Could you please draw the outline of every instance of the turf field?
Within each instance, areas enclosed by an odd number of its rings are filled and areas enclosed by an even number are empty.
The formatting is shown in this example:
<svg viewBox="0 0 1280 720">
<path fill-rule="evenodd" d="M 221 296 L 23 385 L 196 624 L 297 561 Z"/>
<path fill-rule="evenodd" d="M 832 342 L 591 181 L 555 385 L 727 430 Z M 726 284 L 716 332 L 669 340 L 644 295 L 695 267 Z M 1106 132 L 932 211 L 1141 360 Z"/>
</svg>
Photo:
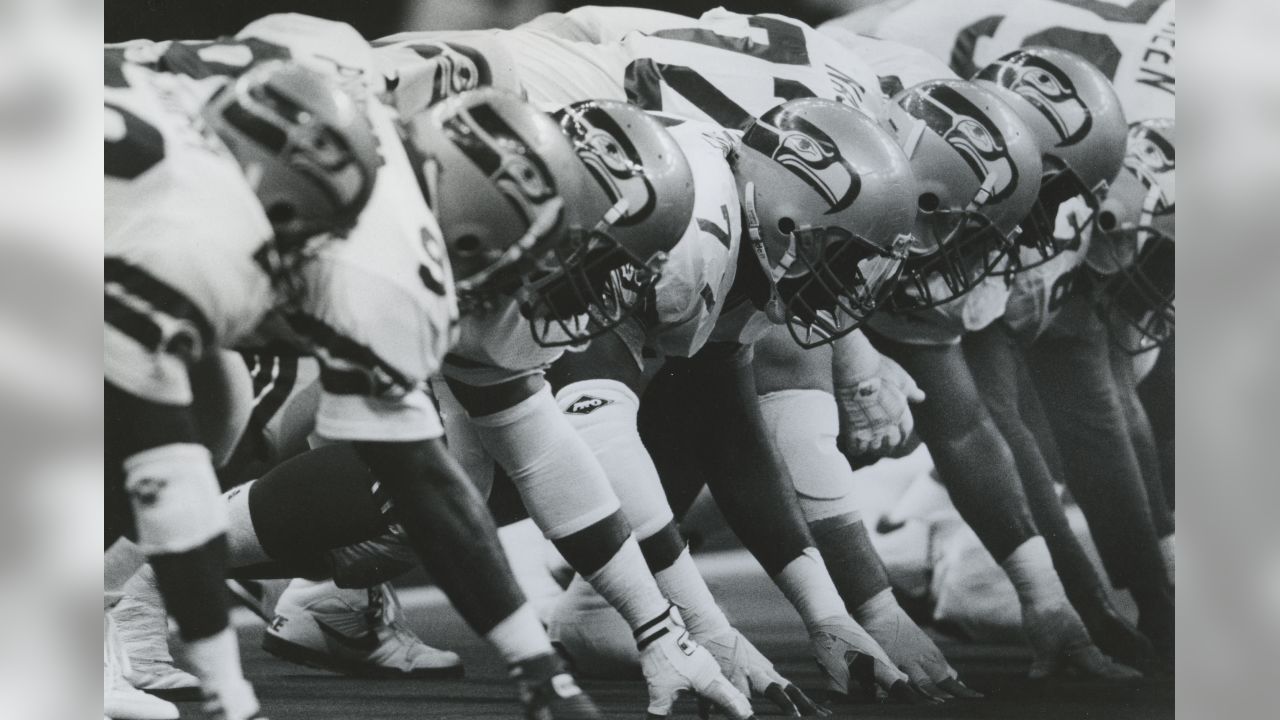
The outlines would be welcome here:
<svg viewBox="0 0 1280 720">
<path fill-rule="evenodd" d="M 466 660 L 467 678 L 459 681 L 356 680 L 284 663 L 259 649 L 263 626 L 256 619 L 239 623 L 245 665 L 272 720 L 371 720 L 398 718 L 431 720 L 520 717 L 513 686 L 505 679 L 500 661 L 462 622 L 436 591 L 409 587 L 402 596 L 409 622 L 428 642 L 455 650 Z M 989 694 L 986 700 L 956 701 L 942 706 L 834 705 L 834 718 L 877 720 L 884 718 L 985 718 L 1019 720 L 1140 720 L 1173 718 L 1173 681 L 1165 678 L 1126 686 L 1070 679 L 1038 684 L 1025 678 L 1028 657 L 1022 647 L 961 644 L 941 638 L 940 645 L 969 685 Z M 807 690 L 822 687 L 819 672 L 808 654 L 803 627 L 782 596 L 743 551 L 700 556 L 699 563 L 721 604 L 739 629 L 776 663 L 780 671 Z M 638 682 L 582 682 L 583 687 L 591 693 L 609 718 L 643 718 L 646 701 L 645 688 Z M 694 702 L 681 700 L 672 718 L 696 718 Z M 179 703 L 184 718 L 202 718 L 196 703 Z M 761 717 L 780 716 L 779 712 L 757 700 L 756 709 Z"/>
</svg>

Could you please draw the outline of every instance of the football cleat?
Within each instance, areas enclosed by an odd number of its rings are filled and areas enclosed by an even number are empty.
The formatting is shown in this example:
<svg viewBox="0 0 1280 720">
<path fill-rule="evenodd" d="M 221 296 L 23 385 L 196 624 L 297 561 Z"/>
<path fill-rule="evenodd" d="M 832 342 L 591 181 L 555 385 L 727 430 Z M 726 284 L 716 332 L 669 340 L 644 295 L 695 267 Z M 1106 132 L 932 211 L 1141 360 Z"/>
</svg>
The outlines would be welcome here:
<svg viewBox="0 0 1280 720">
<path fill-rule="evenodd" d="M 567 670 L 562 659 L 553 653 L 534 657 L 516 664 L 511 668 L 511 674 L 518 684 L 525 720 L 598 720 L 603 717 L 593 701 L 578 686 L 574 678 Z"/>
<path fill-rule="evenodd" d="M 129 662 L 116 631 L 115 624 L 110 614 L 104 614 L 104 674 L 103 679 L 104 701 L 104 714 L 115 720 L 174 720 L 180 716 L 177 707 L 169 702 L 141 691 L 133 687 L 126 678 L 129 671 Z"/>
<path fill-rule="evenodd" d="M 268 653 L 288 661 L 352 676 L 395 678 L 461 678 L 465 673 L 458 654 L 429 647 L 399 620 L 402 610 L 393 588 L 385 583 L 366 590 L 340 589 L 330 581 L 315 583 L 296 579 L 278 600 L 275 616 L 264 634 L 262 646 Z"/>
<path fill-rule="evenodd" d="M 168 645 L 169 630 L 167 613 L 152 569 L 149 564 L 144 566 L 123 586 L 121 599 L 109 612 L 130 666 L 125 676 L 133 687 L 170 701 L 184 701 L 197 700 L 201 698 L 199 680 L 193 675 L 176 667 Z"/>
</svg>

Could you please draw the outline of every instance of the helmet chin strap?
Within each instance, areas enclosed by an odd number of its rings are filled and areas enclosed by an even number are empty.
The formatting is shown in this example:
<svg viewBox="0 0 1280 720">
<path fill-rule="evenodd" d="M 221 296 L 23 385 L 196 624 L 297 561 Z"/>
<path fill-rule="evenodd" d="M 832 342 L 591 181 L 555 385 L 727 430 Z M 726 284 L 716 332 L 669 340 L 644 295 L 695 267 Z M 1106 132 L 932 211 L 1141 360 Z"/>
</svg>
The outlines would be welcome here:
<svg viewBox="0 0 1280 720">
<path fill-rule="evenodd" d="M 760 231 L 760 223 L 755 201 L 755 189 L 753 181 L 748 181 L 744 189 L 743 202 L 747 231 L 753 251 L 770 286 L 770 297 L 764 309 L 769 320 L 775 324 L 782 324 L 786 318 L 785 304 L 778 290 L 777 283 L 786 274 L 796 257 L 796 240 L 794 234 L 790 236 L 790 245 L 776 268 L 770 263 L 765 243 Z"/>
</svg>

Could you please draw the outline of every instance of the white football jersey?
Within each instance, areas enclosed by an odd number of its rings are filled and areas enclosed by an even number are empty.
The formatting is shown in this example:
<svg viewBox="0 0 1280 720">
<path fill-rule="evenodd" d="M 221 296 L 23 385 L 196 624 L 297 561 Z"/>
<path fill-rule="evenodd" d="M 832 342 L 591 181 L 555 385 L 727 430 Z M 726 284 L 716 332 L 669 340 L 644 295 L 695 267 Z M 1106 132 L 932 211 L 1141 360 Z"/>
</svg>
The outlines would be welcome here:
<svg viewBox="0 0 1280 720">
<path fill-rule="evenodd" d="M 478 51 L 495 36 L 499 45 L 513 57 L 520 83 L 530 101 L 548 111 L 585 98 L 626 100 L 645 109 L 741 129 L 756 116 L 791 98 L 817 97 L 841 101 L 875 116 L 884 101 L 875 72 L 829 37 L 804 24 L 780 15 L 742 15 L 718 9 L 697 18 L 629 8 L 594 7 L 576 10 L 558 18 L 576 30 L 564 33 L 551 24 L 536 22 L 507 31 L 425 34 L 465 44 L 468 38 L 487 38 L 475 43 Z M 394 36 L 386 41 L 403 40 L 407 36 Z"/>
<path fill-rule="evenodd" d="M 104 119 L 105 336 L 104 357 L 106 378 L 126 391 L 160 404 L 187 405 L 193 400 L 186 366 L 222 345 L 233 344 L 252 331 L 276 302 L 269 278 L 253 257 L 272 236 L 272 227 L 231 152 L 198 121 L 199 109 L 226 80 L 215 78 L 201 80 L 156 72 L 125 62 L 121 53 L 107 56 Z"/>
<path fill-rule="evenodd" d="M 308 343 L 321 362 L 322 392 L 316 424 L 318 435 L 335 440 L 405 441 L 439 437 L 443 431 L 438 416 L 425 391 L 427 378 L 436 373 L 457 332 L 457 312 L 452 280 L 439 227 L 424 200 L 394 122 L 394 112 L 375 97 L 386 87 L 370 46 L 349 25 L 298 15 L 273 15 L 254 22 L 236 37 L 210 42 L 160 43 L 152 49 L 152 63 L 163 70 L 197 76 L 237 75 L 264 58 L 288 58 L 332 75 L 363 105 L 375 130 L 383 160 L 368 204 L 348 236 L 326 244 L 304 268 L 301 300 L 282 310 L 292 329 Z M 143 49 L 135 47 L 125 51 L 143 60 Z"/>
<path fill-rule="evenodd" d="M 705 343 L 717 321 L 725 300 L 735 278 L 741 235 L 741 209 L 735 181 L 727 162 L 727 154 L 738 140 L 736 134 L 710 124 L 690 121 L 670 126 L 669 130 L 683 150 L 693 172 L 695 193 L 693 217 L 687 230 L 672 250 L 653 296 L 652 324 L 648 329 L 646 344 L 661 354 L 688 357 L 696 353 Z"/>
<path fill-rule="evenodd" d="M 530 321 L 523 316 L 516 301 L 512 299 L 491 310 L 474 310 L 461 317 L 459 340 L 445 358 L 442 370 L 446 377 L 474 386 L 489 386 L 532 375 L 540 374 L 564 353 L 565 346 L 541 346 L 534 338 Z M 557 340 L 552 332 L 552 340 Z"/>
<path fill-rule="evenodd" d="M 959 78 L 948 65 L 925 50 L 903 43 L 873 37 L 853 32 L 831 21 L 819 27 L 819 31 L 833 39 L 868 64 L 878 77 L 881 90 L 890 99 L 902 90 L 930 80 Z"/>
<path fill-rule="evenodd" d="M 888 12 L 864 10 L 833 21 L 833 25 L 919 47 L 948 63 L 954 71 L 964 78 L 1006 53 L 1029 44 L 1054 46 L 1080 54 L 1100 68 L 1112 80 L 1129 121 L 1174 117 L 1175 75 L 1175 0 L 915 0 Z"/>
<path fill-rule="evenodd" d="M 634 14 L 626 9 L 593 8 L 595 26 L 604 26 L 609 19 L 614 29 L 605 37 L 616 37 L 629 59 L 623 78 L 629 100 L 644 108 L 717 123 L 723 127 L 741 129 L 754 117 L 791 98 L 816 97 L 840 101 L 876 117 L 884 102 L 877 77 L 869 66 L 828 36 L 803 23 L 778 14 L 744 15 L 717 8 L 677 26 L 654 29 L 658 23 L 641 20 L 633 32 L 624 32 Z"/>
</svg>

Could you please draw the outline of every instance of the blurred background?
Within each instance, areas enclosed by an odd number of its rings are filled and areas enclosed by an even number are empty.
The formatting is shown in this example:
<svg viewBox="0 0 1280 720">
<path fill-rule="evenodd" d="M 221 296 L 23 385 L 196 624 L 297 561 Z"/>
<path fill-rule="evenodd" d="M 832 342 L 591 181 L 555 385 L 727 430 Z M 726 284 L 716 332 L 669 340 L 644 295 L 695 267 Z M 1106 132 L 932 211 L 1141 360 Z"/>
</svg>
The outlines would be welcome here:
<svg viewBox="0 0 1280 720">
<path fill-rule="evenodd" d="M 402 30 L 514 26 L 541 12 L 571 6 L 558 0 L 314 0 L 113 0 L 104 11 L 101 0 L 0 0 L 0 459 L 0 617 L 7 619 L 0 640 L 0 718 L 51 720 L 96 717 L 97 685 L 77 678 L 97 663 L 101 509 L 101 406 L 98 335 L 102 199 L 98 116 L 101 41 L 206 37 L 232 33 L 254 17 L 289 9 L 349 21 L 370 38 Z M 1179 708 L 1183 717 L 1274 717 L 1274 684 L 1280 676 L 1280 486 L 1275 446 L 1280 433 L 1280 281 L 1280 240 L 1275 206 L 1280 195 L 1280 77 L 1275 38 L 1280 37 L 1280 4 L 1270 0 L 1182 0 L 1183 239 L 1179 247 L 1180 322 L 1179 447 Z M 815 22 L 866 4 L 867 0 L 783 0 L 644 2 L 628 3 L 695 14 L 720 3 L 735 10 L 781 12 Z M 1130 0 L 1096 0 L 1124 6 Z"/>
<path fill-rule="evenodd" d="M 187 0 L 112 0 L 105 21 L 106 42 L 134 39 L 210 38 L 235 32 L 253 19 L 275 12 L 298 12 L 348 22 L 368 37 L 379 37 L 402 31 L 514 27 L 544 12 L 561 11 L 584 5 L 617 5 L 652 8 L 696 16 L 719 5 L 741 13 L 780 12 L 814 24 L 881 0 L 646 0 L 586 2 L 559 0 L 225 0 L 214 2 L 194 2 Z"/>
</svg>

